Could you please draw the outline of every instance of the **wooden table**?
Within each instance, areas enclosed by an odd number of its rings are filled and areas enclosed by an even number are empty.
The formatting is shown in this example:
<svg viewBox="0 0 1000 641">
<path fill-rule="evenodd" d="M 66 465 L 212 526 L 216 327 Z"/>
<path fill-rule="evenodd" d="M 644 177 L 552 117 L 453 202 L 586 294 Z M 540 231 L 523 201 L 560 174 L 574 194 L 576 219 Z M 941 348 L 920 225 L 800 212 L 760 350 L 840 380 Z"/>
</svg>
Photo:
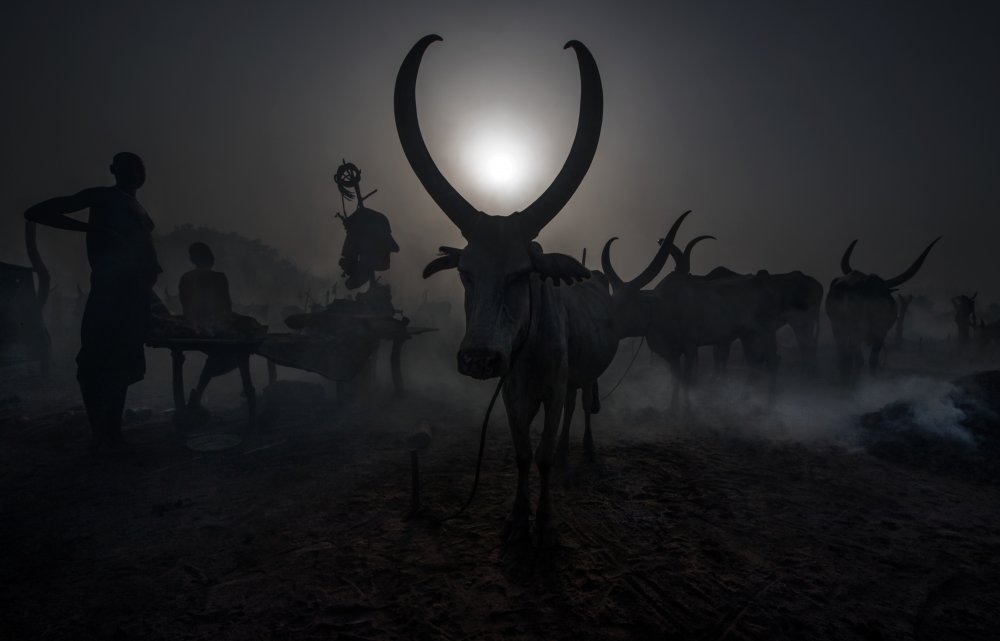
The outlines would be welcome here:
<svg viewBox="0 0 1000 641">
<path fill-rule="evenodd" d="M 381 340 L 391 340 L 390 364 L 393 385 L 396 397 L 402 397 L 405 391 L 401 365 L 401 354 L 404 343 L 413 336 L 435 330 L 431 328 L 412 328 L 395 321 L 395 325 L 383 323 L 373 328 L 359 324 L 356 332 L 343 332 L 328 334 L 269 334 L 251 339 L 198 338 L 190 337 L 158 337 L 147 339 L 146 345 L 153 348 L 170 349 L 172 361 L 172 384 L 175 409 L 174 422 L 178 427 L 183 426 L 186 415 L 186 400 L 183 369 L 187 351 L 199 351 L 206 354 L 230 353 L 235 356 L 248 406 L 248 427 L 253 427 L 256 419 L 256 398 L 249 368 L 249 359 L 252 354 L 257 354 L 267 359 L 269 385 L 276 380 L 276 363 L 317 373 L 331 380 L 342 382 L 354 379 L 366 364 L 372 366 L 372 358 Z"/>
<path fill-rule="evenodd" d="M 186 351 L 199 351 L 206 354 L 230 353 L 235 356 L 248 408 L 248 428 L 253 428 L 256 418 L 256 398 L 249 368 L 249 358 L 259 346 L 261 339 L 248 340 L 201 338 L 150 338 L 146 343 L 149 347 L 170 349 L 172 363 L 172 379 L 173 397 L 175 409 L 174 420 L 175 425 L 182 426 L 186 415 L 186 403 L 183 371 Z M 273 363 L 269 363 L 268 370 L 269 376 L 273 376 L 274 370 Z"/>
</svg>

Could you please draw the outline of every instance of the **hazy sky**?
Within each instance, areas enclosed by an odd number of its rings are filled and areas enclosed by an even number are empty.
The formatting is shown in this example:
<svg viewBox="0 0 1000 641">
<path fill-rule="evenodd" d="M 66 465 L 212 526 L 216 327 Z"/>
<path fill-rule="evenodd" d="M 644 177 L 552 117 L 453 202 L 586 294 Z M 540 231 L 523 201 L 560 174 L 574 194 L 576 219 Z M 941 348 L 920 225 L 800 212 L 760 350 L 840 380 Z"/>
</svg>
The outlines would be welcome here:
<svg viewBox="0 0 1000 641">
<path fill-rule="evenodd" d="M 902 271 L 933 237 L 944 236 L 912 288 L 944 293 L 960 287 L 997 297 L 997 213 L 1000 209 L 1000 25 L 991 3 L 759 2 L 500 2 L 496 3 L 368 2 L 6 2 L 0 8 L 0 73 L 3 85 L 0 260 L 25 264 L 21 212 L 35 201 L 110 181 L 106 168 L 114 151 L 132 149 L 146 158 L 149 179 L 140 196 L 162 233 L 185 221 L 258 237 L 316 273 L 333 277 L 344 230 L 331 215 L 341 206 L 332 177 L 342 156 L 362 166 L 365 190 L 380 189 L 369 205 L 388 214 L 402 249 L 393 270 L 416 270 L 433 257 L 438 245 L 460 243 L 459 235 L 422 189 L 403 157 L 392 118 L 392 88 L 400 62 L 413 43 L 429 32 L 445 37 L 427 52 L 418 82 L 420 117 L 428 145 L 445 174 L 478 208 L 505 214 L 532 201 L 558 170 L 572 141 L 580 93 L 575 57 L 561 46 L 577 38 L 592 50 L 604 78 L 605 114 L 601 143 L 589 175 L 567 207 L 539 237 L 546 248 L 577 254 L 586 245 L 594 258 L 609 235 L 619 236 L 616 266 L 624 276 L 640 270 L 676 214 L 695 210 L 681 237 L 710 232 L 720 240 L 700 246 L 693 265 L 699 273 L 722 263 L 739 271 L 801 269 L 827 283 L 837 272 L 841 252 L 857 236 L 855 266 L 889 276 Z M 526 174 L 523 181 L 500 190 L 483 183 L 480 167 L 492 144 L 506 147 Z M 48 229 L 41 234 L 43 252 L 65 256 L 53 278 L 68 279 L 83 256 L 83 239 Z"/>
</svg>

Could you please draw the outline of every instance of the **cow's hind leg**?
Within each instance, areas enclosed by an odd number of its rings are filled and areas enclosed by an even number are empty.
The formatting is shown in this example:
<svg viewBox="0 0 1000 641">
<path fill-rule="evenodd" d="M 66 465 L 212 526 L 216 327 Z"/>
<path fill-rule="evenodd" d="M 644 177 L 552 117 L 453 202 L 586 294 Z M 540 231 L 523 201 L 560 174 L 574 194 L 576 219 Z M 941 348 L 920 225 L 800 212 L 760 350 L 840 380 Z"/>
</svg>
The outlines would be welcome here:
<svg viewBox="0 0 1000 641">
<path fill-rule="evenodd" d="M 541 440 L 535 453 L 535 460 L 539 471 L 540 491 L 535 523 L 535 538 L 539 547 L 549 547 L 555 543 L 555 533 L 551 523 L 550 494 L 550 485 L 551 469 L 555 450 L 557 433 L 562 415 L 565 396 L 557 392 L 545 401 L 545 407 L 544 426 Z"/>
<path fill-rule="evenodd" d="M 721 378 L 725 373 L 731 350 L 731 343 L 725 342 L 713 346 L 714 368 L 714 375 L 716 379 Z"/>
<path fill-rule="evenodd" d="M 514 446 L 518 473 L 517 488 L 513 506 L 505 524 L 502 535 L 505 543 L 512 544 L 528 540 L 530 533 L 529 519 L 530 515 L 530 476 L 532 456 L 530 425 L 540 406 L 539 402 L 531 399 L 521 390 L 512 392 L 504 386 L 504 401 L 507 412 L 509 425 Z"/>
<path fill-rule="evenodd" d="M 559 437 L 558 446 L 556 452 L 556 460 L 560 462 L 564 462 L 568 456 L 569 442 L 569 435 L 577 397 L 577 390 L 574 388 L 567 388 L 563 412 L 563 425 Z M 585 413 L 586 415 L 587 401 L 586 392 L 583 397 Z"/>
<path fill-rule="evenodd" d="M 669 364 L 671 372 L 671 382 L 672 386 L 669 410 L 672 413 L 678 413 L 680 407 L 679 398 L 683 384 L 682 379 L 683 377 L 682 372 L 681 355 L 677 354 L 669 357 Z"/>
<path fill-rule="evenodd" d="M 876 338 L 871 341 L 871 346 L 869 360 L 869 369 L 872 374 L 876 374 L 880 367 L 880 356 L 883 349 L 883 339 L 879 338 Z"/>
</svg>

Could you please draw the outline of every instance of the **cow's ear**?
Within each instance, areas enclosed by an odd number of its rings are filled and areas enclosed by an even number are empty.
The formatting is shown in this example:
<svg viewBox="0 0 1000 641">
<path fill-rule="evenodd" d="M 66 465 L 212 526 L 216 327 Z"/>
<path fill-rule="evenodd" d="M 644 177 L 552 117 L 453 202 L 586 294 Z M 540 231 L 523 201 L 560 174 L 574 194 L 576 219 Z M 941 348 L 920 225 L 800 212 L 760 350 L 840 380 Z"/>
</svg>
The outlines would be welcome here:
<svg viewBox="0 0 1000 641">
<path fill-rule="evenodd" d="M 539 251 L 532 251 L 531 256 L 533 269 L 544 279 L 550 277 L 557 286 L 562 282 L 569 284 L 591 278 L 591 272 L 575 258 L 564 254 L 556 253 L 543 253 Z"/>
<path fill-rule="evenodd" d="M 442 270 L 457 268 L 461 254 L 461 250 L 456 248 L 448 247 L 440 247 L 441 256 L 431 261 L 423 270 L 423 278 L 425 279 Z"/>
</svg>

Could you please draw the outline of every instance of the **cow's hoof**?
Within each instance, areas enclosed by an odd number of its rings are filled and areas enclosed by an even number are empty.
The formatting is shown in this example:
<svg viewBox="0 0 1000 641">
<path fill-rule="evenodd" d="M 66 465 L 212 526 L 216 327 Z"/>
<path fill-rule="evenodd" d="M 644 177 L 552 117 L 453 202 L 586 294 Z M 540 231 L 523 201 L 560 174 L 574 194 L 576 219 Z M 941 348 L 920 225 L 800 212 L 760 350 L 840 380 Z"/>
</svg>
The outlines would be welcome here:
<svg viewBox="0 0 1000 641">
<path fill-rule="evenodd" d="M 509 546 L 520 545 L 530 541 L 530 529 L 527 513 L 513 513 L 508 516 L 501 533 L 501 537 L 504 543 Z"/>
</svg>

